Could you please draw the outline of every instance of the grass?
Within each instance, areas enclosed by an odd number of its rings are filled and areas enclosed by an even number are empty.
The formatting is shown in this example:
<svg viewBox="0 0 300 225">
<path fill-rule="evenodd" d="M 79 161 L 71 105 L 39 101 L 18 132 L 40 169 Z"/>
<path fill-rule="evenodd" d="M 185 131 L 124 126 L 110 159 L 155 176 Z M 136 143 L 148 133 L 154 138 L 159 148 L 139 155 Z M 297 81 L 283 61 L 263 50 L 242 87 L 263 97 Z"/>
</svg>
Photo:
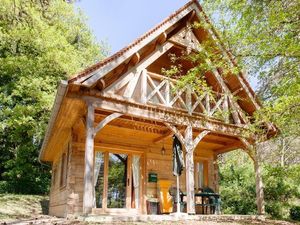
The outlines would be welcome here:
<svg viewBox="0 0 300 225">
<path fill-rule="evenodd" d="M 0 220 L 9 220 L 24 219 L 31 218 L 35 216 L 43 214 L 47 214 L 47 209 L 48 197 L 37 195 L 26 195 L 6 194 L 0 194 Z"/>
</svg>

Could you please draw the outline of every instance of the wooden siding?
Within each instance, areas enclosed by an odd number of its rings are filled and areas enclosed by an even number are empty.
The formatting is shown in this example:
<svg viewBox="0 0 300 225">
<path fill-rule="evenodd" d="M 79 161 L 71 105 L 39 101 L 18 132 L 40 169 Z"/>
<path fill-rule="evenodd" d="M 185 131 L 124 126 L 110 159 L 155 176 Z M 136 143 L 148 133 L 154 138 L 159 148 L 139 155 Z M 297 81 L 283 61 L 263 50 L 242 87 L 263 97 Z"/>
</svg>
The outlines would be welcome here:
<svg viewBox="0 0 300 225">
<path fill-rule="evenodd" d="M 56 155 L 52 164 L 52 180 L 50 192 L 49 215 L 53 215 L 60 217 L 65 217 L 67 212 L 66 207 L 68 192 L 68 177 L 66 181 L 62 183 L 63 177 L 62 168 L 63 170 L 63 164 L 62 155 L 66 153 L 66 158 L 65 163 L 67 163 L 67 159 L 71 160 L 70 159 L 67 155 L 68 155 L 68 149 L 69 137 L 65 142 L 62 148 L 58 150 Z"/>
<path fill-rule="evenodd" d="M 67 186 L 63 188 L 59 188 L 60 172 L 60 163 L 61 153 L 58 157 L 52 167 L 57 169 L 56 184 L 52 185 L 50 197 L 50 214 L 58 216 L 77 215 L 82 214 L 83 196 L 84 157 L 84 143 L 73 142 L 71 146 L 71 150 L 69 153 L 69 164 L 68 171 Z M 172 146 L 170 143 L 164 145 L 166 151 L 165 156 L 161 154 L 162 143 L 152 145 L 146 149 L 142 148 L 133 148 L 132 152 L 135 153 L 139 152 L 144 154 L 141 159 L 141 167 L 144 168 L 144 172 L 140 174 L 144 179 L 142 190 L 142 203 L 140 211 L 142 213 L 146 213 L 146 200 L 152 197 L 157 198 L 158 191 L 157 183 L 148 182 L 148 173 L 153 172 L 157 173 L 159 179 L 165 179 L 173 181 L 172 186 L 176 186 L 176 177 L 173 176 L 172 171 Z M 212 150 L 204 150 L 198 147 L 195 152 L 195 161 L 202 161 L 204 164 L 204 184 L 209 186 L 215 189 L 216 182 L 214 178 L 215 173 L 213 163 L 213 157 L 214 155 Z M 115 151 L 119 147 L 116 145 L 111 147 L 99 144 L 95 144 L 95 150 L 108 150 Z M 184 170 L 180 178 L 180 187 L 182 191 L 186 191 L 185 170 Z M 124 147 L 120 145 L 119 150 L 124 151 Z M 108 137 L 105 134 L 104 137 Z M 130 148 L 126 148 L 127 151 Z"/>
</svg>

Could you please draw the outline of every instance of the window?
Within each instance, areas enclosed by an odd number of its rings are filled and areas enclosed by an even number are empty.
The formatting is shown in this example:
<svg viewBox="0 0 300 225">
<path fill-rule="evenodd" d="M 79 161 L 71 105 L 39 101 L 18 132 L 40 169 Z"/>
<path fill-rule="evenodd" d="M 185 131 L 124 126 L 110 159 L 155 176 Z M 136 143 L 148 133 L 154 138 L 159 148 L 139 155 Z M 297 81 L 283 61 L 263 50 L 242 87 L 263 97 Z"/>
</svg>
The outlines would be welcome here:
<svg viewBox="0 0 300 225">
<path fill-rule="evenodd" d="M 66 185 L 68 172 L 68 168 L 69 154 L 70 145 L 68 144 L 67 150 L 66 153 L 63 153 L 61 159 L 61 167 L 60 182 L 60 186 L 62 187 Z"/>
<path fill-rule="evenodd" d="M 56 178 L 57 170 L 56 165 L 53 166 L 52 175 L 52 186 L 55 187 L 56 182 Z"/>
</svg>

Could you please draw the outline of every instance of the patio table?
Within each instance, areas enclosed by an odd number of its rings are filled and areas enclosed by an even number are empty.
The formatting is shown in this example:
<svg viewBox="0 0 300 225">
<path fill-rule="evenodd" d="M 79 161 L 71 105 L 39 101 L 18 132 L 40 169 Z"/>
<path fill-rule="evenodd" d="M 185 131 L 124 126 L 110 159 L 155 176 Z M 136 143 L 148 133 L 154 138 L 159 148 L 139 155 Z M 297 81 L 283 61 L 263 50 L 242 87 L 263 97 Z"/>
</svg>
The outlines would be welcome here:
<svg viewBox="0 0 300 225">
<path fill-rule="evenodd" d="M 221 204 L 220 198 L 220 194 L 216 193 L 204 192 L 197 192 L 199 193 L 195 193 L 195 197 L 201 197 L 201 204 L 194 203 L 197 205 L 202 206 L 202 214 L 204 214 L 204 206 L 215 206 L 215 214 L 220 214 L 220 202 Z M 208 201 L 209 202 L 211 196 L 212 197 L 214 198 L 214 203 L 203 203 L 206 198 Z M 184 192 L 180 193 L 181 201 L 182 203 L 183 201 L 183 197 L 187 195 L 185 194 L 187 193 Z"/>
</svg>

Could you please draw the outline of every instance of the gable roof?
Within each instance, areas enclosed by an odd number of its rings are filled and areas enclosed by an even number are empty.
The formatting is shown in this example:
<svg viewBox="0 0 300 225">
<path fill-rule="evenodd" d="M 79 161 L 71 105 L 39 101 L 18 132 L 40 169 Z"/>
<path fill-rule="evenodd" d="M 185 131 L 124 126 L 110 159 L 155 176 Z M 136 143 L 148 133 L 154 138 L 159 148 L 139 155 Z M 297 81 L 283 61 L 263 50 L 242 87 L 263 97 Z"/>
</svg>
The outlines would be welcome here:
<svg viewBox="0 0 300 225">
<path fill-rule="evenodd" d="M 212 24 L 210 20 L 203 10 L 201 6 L 197 0 L 191 0 L 178 10 L 173 13 L 162 22 L 127 46 L 120 50 L 114 54 L 95 64 L 90 66 L 84 70 L 77 74 L 71 77 L 68 81 L 69 84 L 74 83 L 83 86 L 90 87 L 94 83 L 111 71 L 123 62 L 129 58 L 136 52 L 161 35 L 162 31 L 166 30 L 189 13 L 192 11 L 196 11 L 197 13 L 201 13 L 204 17 L 205 21 L 210 24 L 211 32 L 216 38 L 223 51 L 224 54 L 226 54 L 233 66 L 236 66 L 237 64 L 233 56 L 229 50 L 227 50 L 222 42 L 220 37 Z M 240 73 L 238 77 L 239 81 L 239 88 L 244 90 L 247 94 L 249 99 L 253 106 L 250 114 L 261 107 L 261 105 L 255 93 L 248 82 L 243 73 Z"/>
<path fill-rule="evenodd" d="M 68 80 L 68 84 L 69 83 L 79 82 L 78 81 L 82 82 L 90 76 L 93 74 L 90 74 L 96 71 L 110 63 L 119 58 L 142 42 L 146 40 L 145 44 L 150 41 L 148 40 L 151 34 L 152 35 L 162 27 L 182 13 L 185 10 L 192 5 L 195 4 L 198 6 L 201 11 L 203 11 L 201 6 L 200 5 L 197 0 L 191 0 L 182 7 L 173 13 L 169 16 L 163 21 L 150 30 L 140 37 L 135 40 L 130 44 L 112 55 L 99 62 L 95 64 L 90 66 L 84 70 L 79 73 L 74 75 L 73 77 Z"/>
<path fill-rule="evenodd" d="M 123 63 L 134 57 L 137 52 L 141 51 L 150 45 L 151 42 L 159 40 L 163 35 L 166 35 L 166 31 L 169 31 L 182 20 L 190 15 L 194 15 L 193 11 L 199 20 L 204 20 L 211 25 L 209 30 L 211 35 L 214 35 L 214 39 L 221 47 L 222 52 L 227 55 L 227 57 L 232 65 L 236 67 L 236 63 L 231 53 L 224 46 L 218 34 L 200 5 L 197 0 L 192 0 L 172 14 L 161 23 L 124 48 L 107 58 L 87 68 L 74 76 L 67 81 L 67 84 L 62 84 L 58 95 L 57 95 L 48 126 L 42 148 L 41 147 L 40 158 L 42 160 L 44 152 L 48 145 L 48 140 L 50 140 L 54 129 L 54 124 L 57 123 L 58 118 L 62 117 L 59 113 L 66 110 L 66 108 L 71 106 L 66 106 L 62 109 L 63 104 L 62 102 L 66 100 L 64 97 L 69 90 L 69 86 L 77 86 L 85 88 L 90 88 L 101 79 Z M 252 89 L 242 73 L 237 76 L 238 80 L 236 85 L 238 89 L 244 89 L 244 95 L 247 96 L 247 100 L 242 101 L 249 101 L 246 105 L 250 105 L 251 110 L 244 110 L 251 115 L 252 112 L 260 108 L 260 104 L 256 98 L 254 91 Z M 71 120 L 64 120 L 71 124 Z M 198 16 L 201 13 L 204 18 Z M 170 35 L 169 40 L 171 40 L 172 35 Z"/>
</svg>

